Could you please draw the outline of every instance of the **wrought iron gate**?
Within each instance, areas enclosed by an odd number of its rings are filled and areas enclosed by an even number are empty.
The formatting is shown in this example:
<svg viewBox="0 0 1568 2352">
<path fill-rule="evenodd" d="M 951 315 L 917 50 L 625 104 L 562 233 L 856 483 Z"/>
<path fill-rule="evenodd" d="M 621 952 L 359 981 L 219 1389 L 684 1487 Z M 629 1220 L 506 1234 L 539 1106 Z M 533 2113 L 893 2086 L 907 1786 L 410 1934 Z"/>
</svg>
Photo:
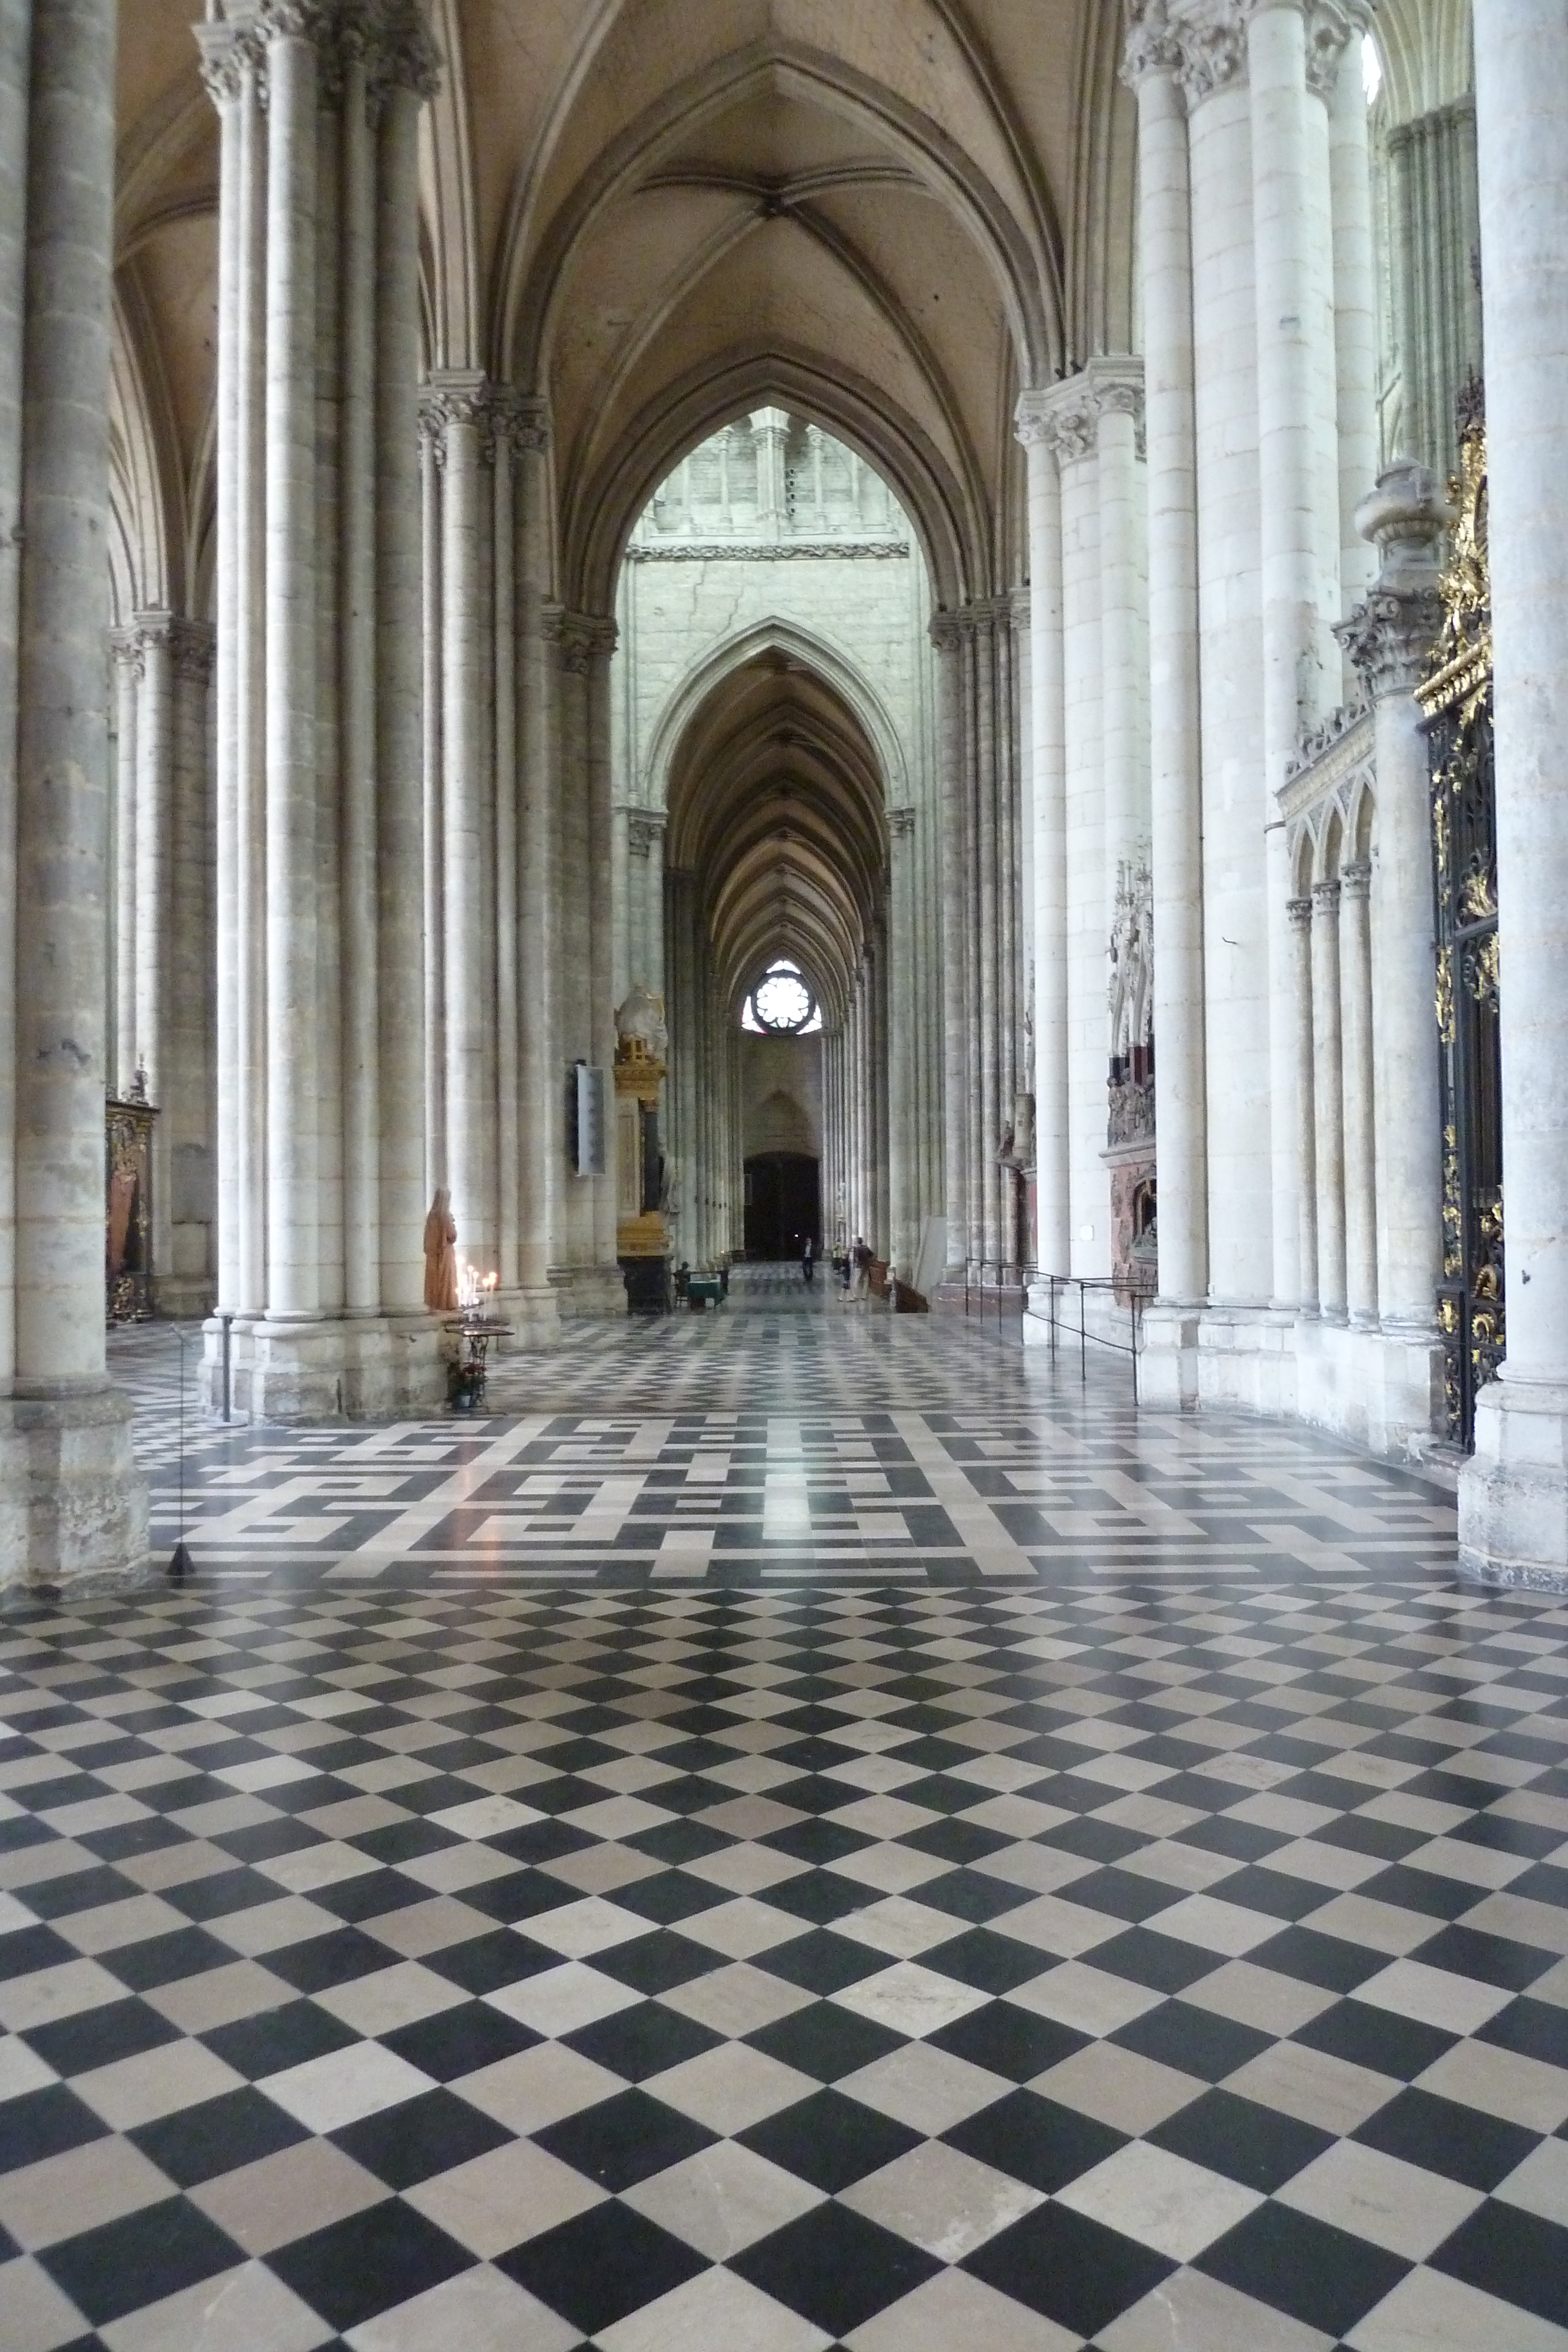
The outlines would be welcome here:
<svg viewBox="0 0 1568 2352">
<path fill-rule="evenodd" d="M 1499 943 L 1492 723 L 1492 661 L 1488 569 L 1485 425 L 1478 386 L 1462 396 L 1460 469 L 1452 556 L 1440 585 L 1446 618 L 1430 671 L 1417 692 L 1427 717 L 1436 902 L 1436 1000 L 1441 1072 L 1443 1277 L 1437 1291 L 1438 1321 L 1445 1349 L 1448 1436 L 1468 1449 L 1473 1443 L 1475 1395 L 1495 1375 L 1505 1352 L 1504 1252 L 1499 1024 Z"/>
</svg>

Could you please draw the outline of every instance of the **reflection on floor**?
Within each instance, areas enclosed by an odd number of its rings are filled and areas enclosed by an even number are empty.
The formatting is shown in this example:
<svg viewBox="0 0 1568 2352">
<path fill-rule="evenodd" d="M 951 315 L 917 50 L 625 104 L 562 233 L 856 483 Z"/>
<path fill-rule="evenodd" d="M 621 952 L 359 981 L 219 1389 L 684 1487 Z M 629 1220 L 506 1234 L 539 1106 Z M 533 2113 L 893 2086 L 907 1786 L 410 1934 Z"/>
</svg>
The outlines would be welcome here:
<svg viewBox="0 0 1568 2352">
<path fill-rule="evenodd" d="M 1188 1574 L 1197 1568 L 1270 1576 L 1399 1569 L 1448 1577 L 1454 1555 L 1452 1497 L 1430 1479 L 1292 1424 L 1135 1413 L 1124 1358 L 1107 1359 L 1081 1381 L 1075 1355 L 1053 1370 L 1049 1353 L 850 1300 L 825 1276 L 808 1294 L 795 1268 L 756 1268 L 735 1278 L 729 1306 L 643 1325 L 582 1326 L 549 1349 L 504 1358 L 491 1377 L 486 1417 L 373 1428 L 220 1430 L 188 1420 L 186 1533 L 203 1569 L 224 1580 L 524 1586 L 586 1580 L 606 1585 L 902 1578 L 945 1585 L 1076 1575 Z M 178 1528 L 178 1359 L 171 1334 L 155 1328 L 127 1343 L 120 1360 L 141 1405 L 140 1440 L 154 1475 L 154 1529 L 172 1547 Z"/>
<path fill-rule="evenodd" d="M 1081 1388 L 984 1342 L 828 1304 L 586 1337 L 513 1368 L 479 1427 L 201 1434 L 191 1454 L 198 1576 L 190 1587 L 65 1611 L 35 1604 L 0 1625 L 0 2328 L 5 2352 L 1477 2352 L 1568 2351 L 1568 1607 L 1458 1591 L 1444 1497 L 1419 1478 L 1262 1423 L 1134 1422 L 1113 1376 Z M 174 1494 L 162 1334 L 134 1346 L 158 1477 Z"/>
</svg>

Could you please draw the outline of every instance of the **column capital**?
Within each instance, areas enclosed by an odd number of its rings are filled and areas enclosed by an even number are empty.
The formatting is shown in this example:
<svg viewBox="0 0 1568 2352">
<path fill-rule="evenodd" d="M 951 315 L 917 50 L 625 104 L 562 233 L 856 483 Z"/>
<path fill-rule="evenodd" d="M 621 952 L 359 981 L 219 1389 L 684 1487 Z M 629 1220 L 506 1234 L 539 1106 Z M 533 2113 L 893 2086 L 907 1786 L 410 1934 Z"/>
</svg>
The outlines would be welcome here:
<svg viewBox="0 0 1568 2352">
<path fill-rule="evenodd" d="M 1171 26 L 1179 52 L 1176 74 L 1190 114 L 1216 93 L 1245 77 L 1247 63 L 1246 21 L 1249 12 L 1248 0 L 1178 0 L 1179 20 Z"/>
<path fill-rule="evenodd" d="M 1371 866 L 1369 859 L 1358 859 L 1341 866 L 1339 877 L 1343 898 L 1346 900 L 1369 900 L 1371 883 Z"/>
<path fill-rule="evenodd" d="M 662 847 L 667 822 L 665 812 L 630 806 L 625 809 L 629 854 L 645 860 Z"/>
<path fill-rule="evenodd" d="M 1375 698 L 1414 691 L 1443 625 L 1439 581 L 1439 540 L 1450 517 L 1436 474 L 1408 457 L 1386 468 L 1354 516 L 1359 532 L 1379 549 L 1383 561 L 1379 576 L 1366 598 L 1333 632 Z"/>
<path fill-rule="evenodd" d="M 1327 101 L 1337 82 L 1344 53 L 1353 41 L 1357 42 L 1370 26 L 1371 12 L 1364 0 L 1312 0 L 1307 13 L 1306 74 L 1308 88 Z"/>
<path fill-rule="evenodd" d="M 480 462 L 487 465 L 521 450 L 542 448 L 549 445 L 545 402 L 491 379 L 480 371 L 434 371 L 419 395 L 421 432 L 433 442 L 437 463 L 444 467 L 447 438 L 452 430 L 465 426 L 477 432 Z"/>
<path fill-rule="evenodd" d="M 1145 81 L 1162 79 L 1176 81 L 1181 63 L 1181 47 L 1178 35 L 1170 23 L 1168 0 L 1128 0 L 1126 39 L 1119 75 L 1124 83 L 1136 93 Z"/>
<path fill-rule="evenodd" d="M 1337 875 L 1314 883 L 1312 889 L 1311 901 L 1314 916 L 1324 919 L 1337 913 L 1341 891 L 1341 881 Z"/>
<path fill-rule="evenodd" d="M 890 809 L 887 813 L 890 835 L 894 840 L 911 837 L 915 830 L 916 812 L 913 806 L 904 806 Z"/>
<path fill-rule="evenodd" d="M 1060 469 L 1095 455 L 1098 442 L 1098 406 L 1086 376 L 1080 373 L 1049 387 L 1022 393 L 1015 410 L 1015 433 L 1025 446 L 1042 443 L 1051 450 Z"/>
<path fill-rule="evenodd" d="M 1137 353 L 1097 357 L 1088 362 L 1084 373 L 1098 419 L 1119 414 L 1133 417 L 1138 455 L 1144 455 L 1145 418 L 1145 363 Z"/>
<path fill-rule="evenodd" d="M 615 621 L 611 617 L 572 613 L 559 605 L 548 605 L 541 614 L 541 636 L 558 647 L 561 670 L 571 676 L 588 676 L 596 661 L 607 662 L 616 648 L 619 632 Z"/>
<path fill-rule="evenodd" d="M 261 64 L 265 44 L 256 28 L 233 23 L 202 22 L 192 27 L 199 50 L 199 73 L 213 104 L 220 109 L 240 98 L 247 70 L 256 70 Z"/>
<path fill-rule="evenodd" d="M 1312 898 L 1308 895 L 1292 897 L 1287 903 L 1287 913 L 1291 928 L 1298 932 L 1304 932 L 1310 929 L 1312 913 Z"/>
<path fill-rule="evenodd" d="M 160 608 L 148 608 L 133 614 L 127 625 L 127 632 L 133 643 L 141 674 L 148 655 L 155 651 L 172 653 L 177 625 L 176 617 L 171 611 Z"/>
<path fill-rule="evenodd" d="M 957 607 L 942 609 L 933 615 L 928 631 L 932 643 L 940 651 L 948 650 L 960 643 L 993 632 L 998 625 L 1010 625 L 1013 606 L 1010 596 L 971 600 Z"/>
<path fill-rule="evenodd" d="M 141 679 L 144 667 L 143 649 L 139 631 L 133 622 L 113 627 L 109 631 L 108 643 L 112 662 L 134 679 Z"/>
</svg>

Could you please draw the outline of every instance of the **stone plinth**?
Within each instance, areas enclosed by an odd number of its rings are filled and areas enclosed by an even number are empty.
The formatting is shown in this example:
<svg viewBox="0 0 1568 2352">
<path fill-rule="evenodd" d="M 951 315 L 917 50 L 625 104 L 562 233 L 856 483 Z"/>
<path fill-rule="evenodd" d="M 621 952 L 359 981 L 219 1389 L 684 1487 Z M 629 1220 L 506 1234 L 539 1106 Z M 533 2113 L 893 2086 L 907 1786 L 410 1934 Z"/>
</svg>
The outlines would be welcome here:
<svg viewBox="0 0 1568 2352">
<path fill-rule="evenodd" d="M 438 1318 L 421 1314 L 291 1322 L 235 1318 L 231 1344 L 231 1413 L 235 1420 L 252 1423 L 392 1419 L 433 1411 L 444 1403 L 447 1388 Z M 222 1324 L 214 1318 L 204 1325 L 205 1347 L 201 1370 L 201 1402 L 212 1413 L 222 1411 Z"/>
<path fill-rule="evenodd" d="M 0 1593 L 68 1588 L 73 1596 L 140 1580 L 150 1568 L 147 1490 L 131 1454 L 131 1404 L 118 1392 L 102 1390 L 89 1395 L 46 1400 L 0 1399 Z"/>
</svg>

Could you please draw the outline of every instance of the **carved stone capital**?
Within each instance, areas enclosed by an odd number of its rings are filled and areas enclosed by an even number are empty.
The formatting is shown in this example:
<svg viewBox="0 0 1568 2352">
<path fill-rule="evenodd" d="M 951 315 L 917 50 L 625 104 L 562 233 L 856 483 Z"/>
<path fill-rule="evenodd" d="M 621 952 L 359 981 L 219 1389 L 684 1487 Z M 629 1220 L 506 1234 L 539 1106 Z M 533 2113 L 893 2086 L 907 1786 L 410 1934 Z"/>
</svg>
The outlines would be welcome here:
<svg viewBox="0 0 1568 2352">
<path fill-rule="evenodd" d="M 916 813 L 914 807 L 905 806 L 890 809 L 887 814 L 890 836 L 894 840 L 912 837 L 915 829 Z"/>
<path fill-rule="evenodd" d="M 165 610 L 149 609 L 134 614 L 127 626 L 127 633 L 133 643 L 138 663 L 138 676 L 143 675 L 147 657 L 152 653 L 172 653 L 176 621 L 174 614 Z"/>
<path fill-rule="evenodd" d="M 112 627 L 109 633 L 109 646 L 111 658 L 117 668 L 134 680 L 140 680 L 144 673 L 144 655 L 139 630 L 133 623 Z"/>
<path fill-rule="evenodd" d="M 1030 392 L 1021 395 L 1015 414 L 1015 430 L 1025 446 L 1042 442 L 1051 450 L 1060 469 L 1095 454 L 1098 438 L 1098 408 L 1086 378 L 1079 374 L 1046 389 Z"/>
<path fill-rule="evenodd" d="M 1376 586 L 1333 633 L 1355 667 L 1372 698 L 1412 693 L 1424 673 L 1443 625 L 1443 606 L 1435 583 L 1430 588 L 1399 591 Z"/>
<path fill-rule="evenodd" d="M 1246 27 L 1247 9 L 1242 0 L 1192 0 L 1173 29 L 1180 49 L 1176 74 L 1190 114 L 1207 100 L 1244 76 L 1247 61 Z"/>
<path fill-rule="evenodd" d="M 645 860 L 657 852 L 661 852 L 666 826 L 664 812 L 641 808 L 629 808 L 626 812 L 628 852 L 631 856 Z"/>
<path fill-rule="evenodd" d="M 1368 900 L 1370 897 L 1371 878 L 1371 866 L 1369 860 L 1360 859 L 1341 866 L 1339 877 L 1343 899 Z"/>
<path fill-rule="evenodd" d="M 1180 44 L 1169 22 L 1168 0 L 1127 0 L 1127 33 L 1119 78 L 1135 92 L 1145 81 L 1157 78 L 1175 79 L 1180 64 Z"/>
<path fill-rule="evenodd" d="M 434 375 L 420 394 L 421 429 L 433 442 L 437 464 L 444 468 L 453 431 L 466 428 L 476 433 L 479 462 L 489 467 L 501 456 L 508 459 L 520 447 L 544 446 L 531 436 L 542 430 L 538 418 L 543 404 L 477 373 L 451 371 Z"/>
<path fill-rule="evenodd" d="M 252 26 L 204 21 L 192 27 L 199 48 L 199 69 L 204 85 L 214 105 L 220 109 L 240 98 L 247 71 L 261 72 L 265 44 Z"/>
<path fill-rule="evenodd" d="M 1287 915 L 1292 929 L 1301 932 L 1310 929 L 1312 912 L 1312 898 L 1309 896 L 1297 896 L 1287 901 Z"/>
<path fill-rule="evenodd" d="M 1340 878 L 1336 876 L 1318 882 L 1312 886 L 1311 897 L 1314 919 L 1326 921 L 1337 918 L 1341 893 Z"/>
<path fill-rule="evenodd" d="M 1412 459 L 1400 459 L 1381 475 L 1375 488 L 1357 509 L 1355 520 L 1359 533 L 1378 547 L 1383 560 L 1379 576 L 1366 598 L 1334 632 L 1374 698 L 1414 691 L 1442 627 L 1443 612 L 1438 585 L 1440 540 L 1450 516 L 1436 475 Z"/>
<path fill-rule="evenodd" d="M 1353 41 L 1358 43 L 1370 24 L 1370 10 L 1359 0 L 1313 0 L 1307 16 L 1306 49 L 1306 72 L 1309 89 L 1329 100 L 1336 84 L 1346 50 Z"/>
<path fill-rule="evenodd" d="M 607 662 L 618 643 L 618 629 L 613 618 L 572 613 L 558 605 L 546 607 L 541 616 L 541 633 L 547 642 L 557 646 L 561 671 L 571 676 L 588 676 L 598 660 Z"/>
</svg>

